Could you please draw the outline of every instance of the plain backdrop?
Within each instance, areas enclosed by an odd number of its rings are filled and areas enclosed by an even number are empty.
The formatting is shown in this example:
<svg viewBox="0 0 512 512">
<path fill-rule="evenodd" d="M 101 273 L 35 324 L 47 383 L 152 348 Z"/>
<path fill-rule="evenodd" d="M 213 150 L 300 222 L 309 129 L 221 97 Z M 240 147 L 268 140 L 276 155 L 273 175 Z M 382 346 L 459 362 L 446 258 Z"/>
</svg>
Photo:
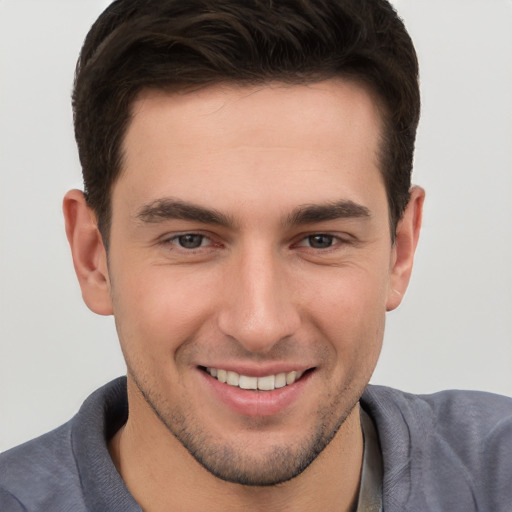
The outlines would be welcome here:
<svg viewBox="0 0 512 512">
<path fill-rule="evenodd" d="M 410 288 L 400 310 L 389 314 L 383 352 L 372 381 L 422 393 L 448 388 L 474 388 L 512 395 L 512 0 L 396 0 L 395 4 L 414 40 L 420 57 L 423 112 L 417 142 L 414 182 L 427 188 L 427 199 L 423 231 Z M 72 131 L 70 96 L 75 62 L 87 30 L 108 2 L 97 0 L 0 0 L 0 451 L 54 428 L 71 417 L 91 391 L 125 371 L 112 319 L 93 315 L 82 303 L 64 233 L 61 206 L 62 195 L 70 188 L 81 187 L 80 169 Z"/>
</svg>

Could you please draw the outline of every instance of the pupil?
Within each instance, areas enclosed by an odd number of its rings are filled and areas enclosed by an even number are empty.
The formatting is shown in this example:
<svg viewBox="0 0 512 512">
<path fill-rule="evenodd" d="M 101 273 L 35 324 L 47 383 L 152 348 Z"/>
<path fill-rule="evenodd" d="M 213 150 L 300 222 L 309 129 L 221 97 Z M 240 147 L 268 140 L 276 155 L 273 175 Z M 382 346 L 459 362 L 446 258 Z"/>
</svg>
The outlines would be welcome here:
<svg viewBox="0 0 512 512">
<path fill-rule="evenodd" d="M 326 235 L 314 235 L 309 237 L 309 242 L 311 247 L 316 248 L 322 249 L 324 248 L 328 248 L 332 246 L 333 238 L 332 236 Z"/>
<path fill-rule="evenodd" d="M 188 235 L 181 235 L 178 240 L 179 240 L 179 244 L 183 247 L 188 249 L 192 249 L 200 247 L 202 243 L 202 239 L 203 239 L 202 235 L 190 234 L 186 234 Z"/>
</svg>

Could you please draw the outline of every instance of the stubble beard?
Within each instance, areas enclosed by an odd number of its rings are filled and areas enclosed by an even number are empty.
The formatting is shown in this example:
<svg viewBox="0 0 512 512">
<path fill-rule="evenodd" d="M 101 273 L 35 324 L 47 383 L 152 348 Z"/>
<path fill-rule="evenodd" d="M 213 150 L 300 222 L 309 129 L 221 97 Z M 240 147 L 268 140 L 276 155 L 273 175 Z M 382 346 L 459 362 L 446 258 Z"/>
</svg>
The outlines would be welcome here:
<svg viewBox="0 0 512 512">
<path fill-rule="evenodd" d="M 243 451 L 243 449 L 222 441 L 206 431 L 194 418 L 192 414 L 184 412 L 181 407 L 171 407 L 167 400 L 138 379 L 133 372 L 129 371 L 130 375 L 144 400 L 167 429 L 183 446 L 201 466 L 216 477 L 224 481 L 247 486 L 274 486 L 290 480 L 300 475 L 319 455 L 329 444 L 357 404 L 360 395 L 348 389 L 343 389 L 328 401 L 329 405 L 315 412 L 318 419 L 315 426 L 297 443 L 290 445 L 276 445 L 266 449 L 266 455 L 256 457 Z M 356 396 L 342 407 L 342 402 L 353 394 Z"/>
</svg>

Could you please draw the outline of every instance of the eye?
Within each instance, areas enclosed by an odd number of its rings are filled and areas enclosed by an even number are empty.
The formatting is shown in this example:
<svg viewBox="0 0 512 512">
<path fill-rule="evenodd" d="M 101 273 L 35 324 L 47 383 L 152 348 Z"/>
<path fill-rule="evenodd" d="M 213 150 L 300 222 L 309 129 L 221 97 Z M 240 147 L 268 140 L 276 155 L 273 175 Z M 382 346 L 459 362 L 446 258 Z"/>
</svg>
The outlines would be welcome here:
<svg viewBox="0 0 512 512">
<path fill-rule="evenodd" d="M 304 246 L 308 246 L 314 249 L 326 249 L 332 247 L 336 240 L 336 236 L 325 234 L 314 234 L 316 235 L 311 235 L 302 240 L 299 245 Z"/>
<path fill-rule="evenodd" d="M 210 240 L 206 236 L 198 234 L 190 233 L 174 236 L 170 241 L 175 244 L 185 249 L 195 249 L 200 247 L 205 246 L 210 244 Z"/>
</svg>

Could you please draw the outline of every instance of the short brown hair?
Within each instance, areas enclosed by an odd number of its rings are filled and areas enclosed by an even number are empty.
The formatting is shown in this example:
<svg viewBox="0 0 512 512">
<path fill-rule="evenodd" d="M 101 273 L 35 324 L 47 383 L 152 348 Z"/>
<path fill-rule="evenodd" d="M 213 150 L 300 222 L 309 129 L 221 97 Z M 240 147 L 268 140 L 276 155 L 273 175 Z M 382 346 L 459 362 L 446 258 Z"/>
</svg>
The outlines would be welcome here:
<svg viewBox="0 0 512 512">
<path fill-rule="evenodd" d="M 141 90 L 149 88 L 175 90 L 224 82 L 249 85 L 274 81 L 292 84 L 307 83 L 337 77 L 354 79 L 368 86 L 382 105 L 384 126 L 381 156 L 381 170 L 386 188 L 393 234 L 409 199 L 414 144 L 420 109 L 417 58 L 411 39 L 396 12 L 386 0 L 116 0 L 104 11 L 88 33 L 77 64 L 73 97 L 75 132 L 83 174 L 86 199 L 96 214 L 103 239 L 108 243 L 111 209 L 111 190 L 122 168 L 122 142 L 130 119 L 132 102 Z"/>
</svg>

